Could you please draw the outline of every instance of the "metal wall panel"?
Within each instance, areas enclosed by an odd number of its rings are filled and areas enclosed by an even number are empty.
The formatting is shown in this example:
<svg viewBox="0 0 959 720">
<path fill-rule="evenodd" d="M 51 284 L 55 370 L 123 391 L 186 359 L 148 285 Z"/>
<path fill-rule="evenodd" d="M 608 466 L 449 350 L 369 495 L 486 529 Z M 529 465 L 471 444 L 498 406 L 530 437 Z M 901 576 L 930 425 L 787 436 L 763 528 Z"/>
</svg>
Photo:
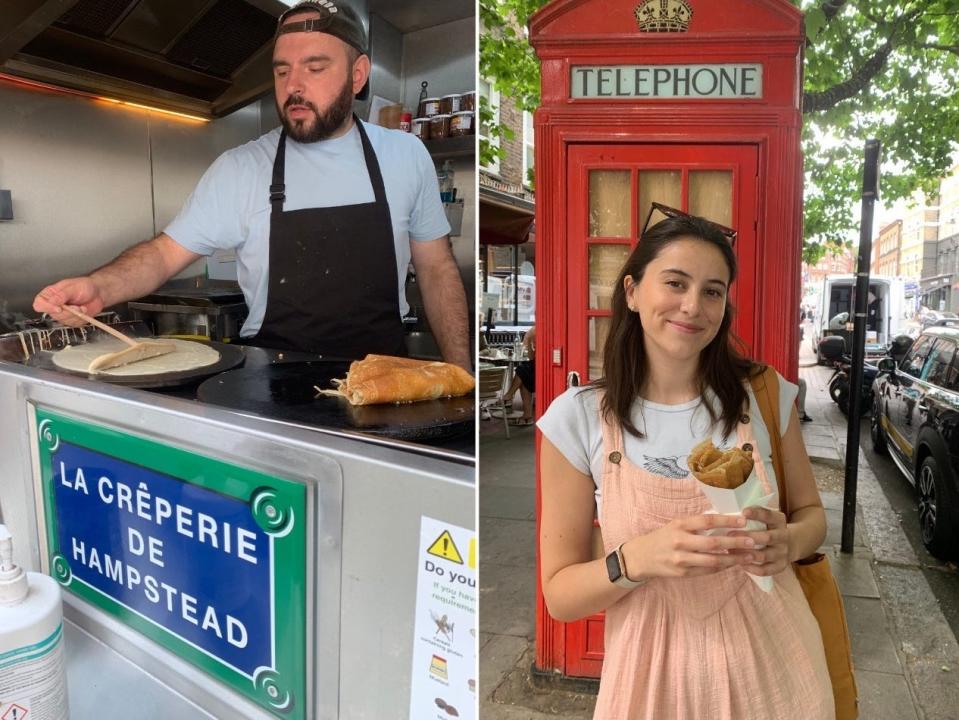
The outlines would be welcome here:
<svg viewBox="0 0 959 720">
<path fill-rule="evenodd" d="M 52 281 L 85 272 L 107 262 L 132 243 L 151 237 L 171 220 L 207 166 L 224 150 L 259 136 L 260 122 L 255 105 L 209 124 L 168 119 L 142 110 L 112 106 L 104 102 L 60 93 L 25 89 L 0 82 L 0 186 L 12 190 L 15 220 L 0 223 L 0 312 L 33 314 L 29 307 L 37 290 Z"/>
<path fill-rule="evenodd" d="M 28 312 L 33 295 L 47 282 L 102 264 L 131 242 L 150 236 L 153 227 L 147 130 L 143 114 L 114 109 L 105 103 L 55 93 L 20 89 L 0 83 L 0 182 L 13 193 L 15 221 L 0 223 L 0 299 L 10 311 Z"/>
<path fill-rule="evenodd" d="M 415 108 L 418 102 L 422 81 L 428 81 L 428 96 L 436 97 L 475 89 L 476 55 L 475 20 L 471 17 L 409 33 L 404 36 L 403 65 L 403 96 L 401 100 L 407 107 Z"/>
<path fill-rule="evenodd" d="M 402 99 L 401 85 L 404 36 L 391 24 L 376 14 L 370 16 L 371 57 L 372 67 L 369 81 L 370 87 L 370 98 L 375 95 L 400 103 Z M 369 100 L 355 102 L 355 109 L 359 116 L 369 120 Z"/>
</svg>

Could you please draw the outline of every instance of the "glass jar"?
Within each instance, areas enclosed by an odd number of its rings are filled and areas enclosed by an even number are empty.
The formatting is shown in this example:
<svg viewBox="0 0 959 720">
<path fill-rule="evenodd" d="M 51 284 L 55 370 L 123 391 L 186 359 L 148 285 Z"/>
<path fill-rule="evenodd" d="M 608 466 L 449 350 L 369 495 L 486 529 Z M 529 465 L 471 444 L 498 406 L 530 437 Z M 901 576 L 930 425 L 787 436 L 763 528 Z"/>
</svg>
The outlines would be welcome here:
<svg viewBox="0 0 959 720">
<path fill-rule="evenodd" d="M 475 90 L 460 94 L 460 111 L 476 111 Z"/>
<path fill-rule="evenodd" d="M 420 117 L 431 117 L 440 113 L 440 98 L 432 97 L 434 98 L 425 98 L 420 101 L 417 115 Z"/>
<path fill-rule="evenodd" d="M 440 98 L 440 114 L 452 114 L 460 110 L 460 102 L 461 96 L 458 94 L 449 94 Z"/>
<path fill-rule="evenodd" d="M 431 140 L 432 139 L 449 137 L 451 116 L 447 114 L 435 115 L 429 118 L 429 123 L 430 127 L 429 131 Z"/>
<path fill-rule="evenodd" d="M 422 140 L 428 140 L 430 137 L 430 119 L 426 117 L 419 117 L 412 120 L 411 125 L 411 132 Z"/>
<path fill-rule="evenodd" d="M 453 114 L 451 118 L 449 136 L 454 137 L 469 135 L 474 133 L 474 115 L 473 111 L 461 111 Z"/>
</svg>

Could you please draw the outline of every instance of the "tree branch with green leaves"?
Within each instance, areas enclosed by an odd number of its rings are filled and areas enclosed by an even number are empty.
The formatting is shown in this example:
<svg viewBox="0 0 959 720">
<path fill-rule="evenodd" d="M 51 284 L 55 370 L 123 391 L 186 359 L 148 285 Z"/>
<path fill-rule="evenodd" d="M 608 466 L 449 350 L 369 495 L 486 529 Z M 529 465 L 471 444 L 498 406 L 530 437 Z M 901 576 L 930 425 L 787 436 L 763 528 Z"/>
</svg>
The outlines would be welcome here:
<svg viewBox="0 0 959 720">
<path fill-rule="evenodd" d="M 918 189 L 935 196 L 939 180 L 950 171 L 959 138 L 959 94 L 955 78 L 959 77 L 959 15 L 954 0 L 790 0 L 803 11 L 806 34 L 803 104 L 804 123 L 802 141 L 805 170 L 803 258 L 814 263 L 826 252 L 843 252 L 856 236 L 861 185 L 863 147 L 867 138 L 877 137 L 883 146 L 882 195 L 886 202 L 908 197 Z M 539 64 L 523 31 L 531 14 L 548 0 L 480 0 L 480 72 L 498 92 L 513 99 L 521 110 L 533 111 L 539 105 Z M 501 134 L 493 122 L 492 107 L 480 112 L 493 138 Z M 495 157 L 496 148 L 487 143 L 480 157 Z"/>
</svg>

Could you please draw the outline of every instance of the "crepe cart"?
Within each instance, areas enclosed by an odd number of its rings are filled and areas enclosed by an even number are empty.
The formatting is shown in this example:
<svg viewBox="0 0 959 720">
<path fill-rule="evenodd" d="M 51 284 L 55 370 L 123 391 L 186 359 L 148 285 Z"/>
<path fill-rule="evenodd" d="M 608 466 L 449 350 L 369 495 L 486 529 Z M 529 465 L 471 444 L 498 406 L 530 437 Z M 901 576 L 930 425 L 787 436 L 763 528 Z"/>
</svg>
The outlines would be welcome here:
<svg viewBox="0 0 959 720">
<path fill-rule="evenodd" d="M 436 710 L 436 697 L 468 718 L 475 703 L 476 584 L 475 461 L 472 455 L 443 445 L 310 424 L 168 394 L 168 388 L 145 389 L 57 371 L 37 363 L 39 358 L 83 337 L 80 331 L 36 328 L 29 337 L 0 336 L 0 496 L 0 516 L 19 540 L 16 561 L 26 569 L 48 573 L 61 583 L 65 605 L 64 639 L 71 717 L 111 720 L 152 717 L 311 720 L 315 718 L 424 716 Z M 237 374 L 284 366 L 288 354 L 221 344 L 240 352 L 244 361 Z M 436 672 L 448 682 L 437 692 Z"/>
</svg>

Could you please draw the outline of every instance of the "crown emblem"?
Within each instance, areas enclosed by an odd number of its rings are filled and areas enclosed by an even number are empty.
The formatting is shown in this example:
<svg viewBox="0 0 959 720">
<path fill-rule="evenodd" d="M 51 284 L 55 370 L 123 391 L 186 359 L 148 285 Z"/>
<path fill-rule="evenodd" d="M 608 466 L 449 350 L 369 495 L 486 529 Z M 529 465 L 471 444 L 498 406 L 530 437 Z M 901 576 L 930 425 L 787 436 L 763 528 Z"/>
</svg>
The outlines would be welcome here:
<svg viewBox="0 0 959 720">
<path fill-rule="evenodd" d="M 645 32 L 684 32 L 688 30 L 693 11 L 689 4 L 686 0 L 647 0 L 636 7 L 634 12 L 640 31 Z"/>
</svg>

